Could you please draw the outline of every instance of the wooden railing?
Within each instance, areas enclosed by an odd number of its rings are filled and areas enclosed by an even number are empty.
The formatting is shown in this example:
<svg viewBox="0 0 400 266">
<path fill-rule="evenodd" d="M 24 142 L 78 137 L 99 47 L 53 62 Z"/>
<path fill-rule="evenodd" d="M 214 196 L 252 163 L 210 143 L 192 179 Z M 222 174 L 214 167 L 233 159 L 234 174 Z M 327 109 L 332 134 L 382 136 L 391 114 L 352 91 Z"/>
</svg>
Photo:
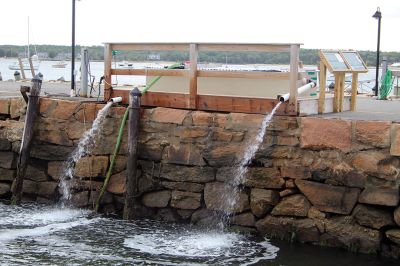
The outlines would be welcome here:
<svg viewBox="0 0 400 266">
<path fill-rule="evenodd" d="M 104 94 L 105 100 L 117 96 L 123 96 L 125 102 L 128 100 L 128 92 L 123 90 L 113 89 L 111 85 L 112 79 L 112 75 L 135 75 L 189 77 L 189 93 L 148 92 L 142 98 L 143 105 L 205 110 L 237 112 L 260 113 L 271 111 L 277 100 L 275 99 L 230 96 L 200 95 L 197 92 L 197 77 L 206 77 L 242 78 L 257 79 L 278 79 L 289 80 L 290 92 L 289 103 L 285 109 L 286 114 L 297 115 L 297 82 L 299 78 L 298 68 L 300 44 L 243 44 L 221 43 L 106 43 L 104 60 L 105 64 L 105 87 Z M 225 51 L 244 52 L 248 51 L 257 52 L 286 52 L 290 53 L 290 72 L 268 72 L 246 71 L 229 71 L 197 70 L 198 55 L 199 51 Z M 112 69 L 112 51 L 116 50 L 135 51 L 189 51 L 190 65 L 189 69 Z"/>
</svg>

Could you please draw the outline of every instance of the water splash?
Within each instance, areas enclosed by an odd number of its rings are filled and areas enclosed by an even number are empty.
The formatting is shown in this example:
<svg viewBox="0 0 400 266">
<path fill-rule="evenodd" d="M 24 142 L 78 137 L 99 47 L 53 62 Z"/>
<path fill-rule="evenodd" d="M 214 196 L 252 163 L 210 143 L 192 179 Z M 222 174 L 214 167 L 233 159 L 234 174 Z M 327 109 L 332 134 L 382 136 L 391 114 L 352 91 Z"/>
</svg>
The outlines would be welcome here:
<svg viewBox="0 0 400 266">
<path fill-rule="evenodd" d="M 262 123 L 261 128 L 255 138 L 251 139 L 247 145 L 246 144 L 247 148 L 242 158 L 239 162 L 237 167 L 233 174 L 233 180 L 230 180 L 229 184 L 226 184 L 226 186 L 230 186 L 222 196 L 222 209 L 224 210 L 223 221 L 225 224 L 227 222 L 229 217 L 234 211 L 233 211 L 239 199 L 241 190 L 242 189 L 238 186 L 243 183 L 246 174 L 248 170 L 248 165 L 251 161 L 258 150 L 263 141 L 266 130 L 276 112 L 279 108 L 283 102 L 279 102 L 273 109 L 270 113 L 265 116 Z"/>
<path fill-rule="evenodd" d="M 123 243 L 124 246 L 149 257 L 162 261 L 169 262 L 174 260 L 174 258 L 179 258 L 179 265 L 182 265 L 182 261 L 187 263 L 183 265 L 203 265 L 207 264 L 216 265 L 242 265 L 253 264 L 261 260 L 273 260 L 277 255 L 279 248 L 272 245 L 265 238 L 255 241 L 248 236 L 231 232 L 215 231 L 199 231 L 193 228 L 189 229 L 185 229 L 185 227 L 178 229 L 177 227 L 166 230 L 157 228 L 153 231 L 149 232 L 139 232 L 125 239 Z"/>
<path fill-rule="evenodd" d="M 73 179 L 74 175 L 74 169 L 76 164 L 81 158 L 85 156 L 90 155 L 96 144 L 96 137 L 102 130 L 105 119 L 113 102 L 108 102 L 98 113 L 96 119 L 95 119 L 91 128 L 85 132 L 83 136 L 80 140 L 76 148 L 73 152 L 70 157 L 65 164 L 63 173 L 60 179 L 59 185 L 61 194 L 62 195 L 61 200 L 62 204 L 69 201 L 71 197 L 71 185 L 69 180 Z"/>
</svg>

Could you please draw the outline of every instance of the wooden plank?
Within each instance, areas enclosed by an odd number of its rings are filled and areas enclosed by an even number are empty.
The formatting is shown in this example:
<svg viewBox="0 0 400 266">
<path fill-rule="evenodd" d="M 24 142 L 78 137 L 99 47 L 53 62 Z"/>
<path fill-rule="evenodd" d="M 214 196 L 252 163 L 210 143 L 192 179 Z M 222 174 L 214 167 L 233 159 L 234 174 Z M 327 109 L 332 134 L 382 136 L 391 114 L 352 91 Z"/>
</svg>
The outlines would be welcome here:
<svg viewBox="0 0 400 266">
<path fill-rule="evenodd" d="M 319 85 L 319 94 L 318 109 L 318 113 L 321 114 L 324 112 L 325 108 L 325 97 L 326 79 L 326 75 L 327 69 L 324 63 L 321 60 L 320 64 L 320 68 Z"/>
<path fill-rule="evenodd" d="M 352 76 L 352 85 L 351 102 L 350 111 L 355 111 L 356 109 L 357 90 L 358 88 L 358 73 L 353 73 Z"/>
<path fill-rule="evenodd" d="M 273 79 L 288 80 L 289 78 L 289 72 L 270 72 L 242 71 L 225 71 L 203 70 L 198 70 L 198 77 L 212 77 L 233 78 L 239 78 L 260 79 Z M 298 78 L 299 80 L 299 75 Z"/>
<path fill-rule="evenodd" d="M 190 106 L 188 105 L 189 99 L 189 94 L 180 93 L 158 92 L 154 92 L 148 91 L 142 96 L 141 100 L 141 104 L 144 106 L 164 107 L 177 108 L 186 109 L 190 109 Z M 116 89 L 112 91 L 112 97 L 116 97 L 120 96 L 123 98 L 122 103 L 127 105 L 129 102 L 129 94 L 130 90 L 122 90 Z"/>
<path fill-rule="evenodd" d="M 298 96 L 297 93 L 297 84 L 298 76 L 299 54 L 299 45 L 291 45 L 290 50 L 290 65 L 289 86 L 290 90 L 289 103 L 289 113 L 292 115 L 297 115 L 297 106 L 298 108 L 297 101 Z"/>
<path fill-rule="evenodd" d="M 279 101 L 276 99 L 257 98 L 247 97 L 221 96 L 210 95 L 198 95 L 198 110 L 210 111 L 231 112 L 250 113 L 261 114 L 265 114 L 271 112 L 272 110 Z M 286 111 L 286 103 L 284 103 L 277 112 L 277 114 L 282 115 L 287 115 Z"/>
<path fill-rule="evenodd" d="M 137 51 L 189 51 L 189 44 L 187 43 L 110 43 L 111 47 L 112 45 L 112 50 L 118 50 Z"/>
<path fill-rule="evenodd" d="M 197 95 L 198 106 L 197 110 L 211 111 L 230 112 L 252 113 L 259 114 L 263 114 L 271 112 L 274 107 L 278 103 L 277 99 L 256 98 L 250 97 L 220 96 L 210 95 Z M 142 96 L 141 101 L 142 106 L 161 107 L 185 109 L 192 109 L 189 105 L 189 94 L 179 93 L 155 92 L 149 91 Z M 122 103 L 127 105 L 129 97 L 129 90 L 120 90 L 114 89 L 111 97 L 116 97 L 121 96 L 123 99 Z M 287 115 L 286 108 L 287 104 L 283 103 L 277 113 L 279 115 Z"/>
<path fill-rule="evenodd" d="M 198 47 L 199 51 L 236 51 L 241 52 L 239 51 L 246 52 L 244 51 L 265 52 L 289 52 L 290 50 L 290 44 L 240 44 L 218 43 L 205 43 L 203 44 L 198 44 Z"/>
<path fill-rule="evenodd" d="M 190 109 L 190 106 L 188 105 L 189 101 L 189 96 L 188 94 L 178 93 L 174 93 L 154 92 L 148 92 L 142 96 L 142 105 L 153 106 L 168 107 L 173 108 Z"/>
<path fill-rule="evenodd" d="M 261 79 L 274 79 L 285 80 L 289 79 L 289 72 L 271 72 L 239 71 L 225 71 L 203 70 L 197 70 L 197 77 L 211 77 L 234 78 L 238 78 Z M 113 68 L 111 71 L 111 75 L 132 75 L 155 76 L 171 76 L 184 77 L 190 75 L 190 70 L 184 69 L 176 69 L 172 70 L 164 69 L 117 69 Z M 300 73 L 297 78 L 300 79 Z"/>
<path fill-rule="evenodd" d="M 244 71 L 224 71 L 202 70 L 197 70 L 197 77 L 211 77 L 234 78 L 238 78 L 261 79 L 271 79 L 288 80 L 290 75 L 289 72 L 266 72 Z M 190 70 L 182 69 L 171 70 L 165 69 L 111 69 L 111 75 L 131 75 L 154 76 L 171 76 L 184 77 L 190 75 Z M 300 74 L 298 74 L 298 81 L 300 78 Z"/>
<path fill-rule="evenodd" d="M 197 107 L 197 65 L 198 53 L 197 44 L 190 44 L 190 59 L 189 80 L 189 95 L 190 93 L 189 100 L 189 105 L 192 109 L 196 109 Z"/>
<path fill-rule="evenodd" d="M 334 87 L 334 91 L 333 108 L 333 112 L 335 112 L 335 113 L 339 111 L 338 105 L 339 103 L 338 101 L 339 97 L 339 93 L 340 81 L 341 75 L 339 73 L 335 73 L 334 76 L 335 76 Z"/>
<path fill-rule="evenodd" d="M 112 50 L 109 44 L 105 44 L 104 53 L 104 100 L 107 101 L 111 98 L 112 91 L 112 87 L 111 83 L 112 83 L 111 74 L 112 54 Z"/>
<path fill-rule="evenodd" d="M 340 75 L 341 75 L 339 91 L 339 112 L 343 112 L 344 93 L 345 77 L 345 73 L 341 73 Z"/>
<path fill-rule="evenodd" d="M 205 43 L 199 42 L 201 43 L 196 43 L 198 46 L 198 50 L 205 51 L 245 51 L 268 52 L 290 52 L 290 45 L 302 45 L 299 43 Z M 129 50 L 133 51 L 138 50 L 146 50 L 179 51 L 189 51 L 189 47 L 191 43 L 165 43 L 162 42 L 158 43 L 105 43 L 105 45 L 111 45 L 113 50 Z"/>
<path fill-rule="evenodd" d="M 111 69 L 111 75 L 131 75 L 152 76 L 173 76 L 184 77 L 189 75 L 189 70 L 181 69 L 113 69 L 115 68 Z"/>
</svg>

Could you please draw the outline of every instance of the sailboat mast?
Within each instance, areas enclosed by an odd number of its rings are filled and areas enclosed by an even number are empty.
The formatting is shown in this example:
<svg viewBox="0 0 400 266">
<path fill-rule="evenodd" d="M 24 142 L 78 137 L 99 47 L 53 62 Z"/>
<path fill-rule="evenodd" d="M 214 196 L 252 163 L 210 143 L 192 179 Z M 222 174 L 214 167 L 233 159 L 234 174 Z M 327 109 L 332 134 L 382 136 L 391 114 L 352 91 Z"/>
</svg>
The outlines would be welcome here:
<svg viewBox="0 0 400 266">
<path fill-rule="evenodd" d="M 29 23 L 30 25 L 29 20 L 29 15 L 28 17 L 28 40 L 27 53 L 27 57 L 29 60 L 30 56 L 30 50 L 29 35 Z"/>
</svg>

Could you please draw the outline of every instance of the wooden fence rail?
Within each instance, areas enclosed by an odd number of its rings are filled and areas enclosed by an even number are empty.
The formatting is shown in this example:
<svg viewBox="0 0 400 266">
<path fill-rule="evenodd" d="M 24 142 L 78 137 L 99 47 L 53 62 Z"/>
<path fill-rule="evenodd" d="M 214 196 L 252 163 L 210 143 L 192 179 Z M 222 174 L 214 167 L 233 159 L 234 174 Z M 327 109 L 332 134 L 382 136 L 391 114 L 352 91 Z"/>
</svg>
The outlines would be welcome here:
<svg viewBox="0 0 400 266">
<path fill-rule="evenodd" d="M 105 43 L 104 66 L 105 87 L 104 92 L 105 101 L 113 97 L 122 96 L 126 104 L 128 100 L 128 93 L 123 90 L 112 88 L 112 75 L 133 75 L 189 77 L 189 93 L 148 92 L 142 99 L 142 105 L 204 110 L 217 111 L 256 113 L 263 113 L 271 111 L 277 100 L 269 98 L 240 97 L 234 96 L 199 95 L 197 92 L 198 77 L 244 78 L 253 79 L 272 79 L 289 80 L 290 92 L 290 96 L 288 105 L 281 109 L 280 114 L 284 114 L 297 115 L 297 82 L 300 78 L 298 72 L 300 44 L 296 43 L 288 44 L 243 44 L 221 43 Z M 274 72 L 198 70 L 197 67 L 198 53 L 202 51 L 267 52 L 286 52 L 290 53 L 290 72 Z M 112 68 L 112 52 L 117 50 L 134 51 L 186 51 L 189 53 L 190 63 L 189 69 L 120 69 Z"/>
</svg>

